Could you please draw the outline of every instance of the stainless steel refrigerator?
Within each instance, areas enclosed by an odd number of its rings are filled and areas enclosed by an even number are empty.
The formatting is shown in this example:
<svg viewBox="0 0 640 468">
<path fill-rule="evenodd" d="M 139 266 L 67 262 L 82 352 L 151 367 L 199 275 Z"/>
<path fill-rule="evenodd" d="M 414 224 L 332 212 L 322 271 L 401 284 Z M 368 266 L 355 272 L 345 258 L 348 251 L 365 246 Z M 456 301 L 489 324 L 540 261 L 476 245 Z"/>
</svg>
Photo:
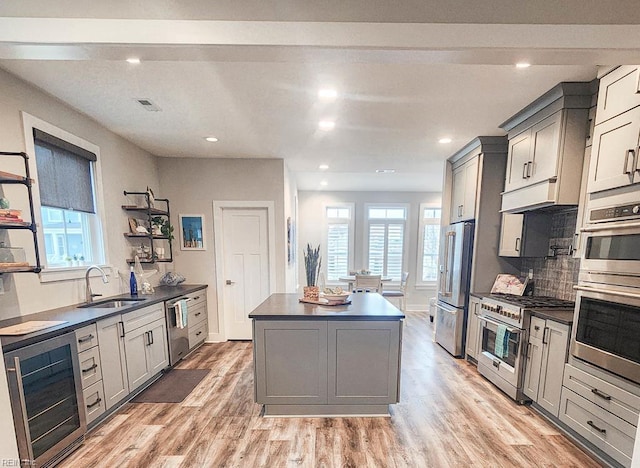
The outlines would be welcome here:
<svg viewBox="0 0 640 468">
<path fill-rule="evenodd" d="M 464 344 L 466 333 L 466 322 L 470 281 L 473 242 L 474 228 L 474 222 L 461 222 L 444 227 L 441 234 L 440 245 L 438 293 L 436 331 L 435 336 L 438 343 L 456 358 L 464 355 Z"/>
</svg>

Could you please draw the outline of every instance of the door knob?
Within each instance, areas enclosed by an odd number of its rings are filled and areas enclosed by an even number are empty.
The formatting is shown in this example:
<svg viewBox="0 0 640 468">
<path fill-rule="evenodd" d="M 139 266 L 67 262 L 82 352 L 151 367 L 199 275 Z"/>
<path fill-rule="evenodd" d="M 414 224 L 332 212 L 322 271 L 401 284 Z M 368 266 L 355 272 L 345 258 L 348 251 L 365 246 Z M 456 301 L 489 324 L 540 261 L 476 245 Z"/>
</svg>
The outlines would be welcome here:
<svg viewBox="0 0 640 468">
<path fill-rule="evenodd" d="M 235 282 L 230 280 L 226 280 L 226 285 L 236 284 L 235 283 Z"/>
</svg>

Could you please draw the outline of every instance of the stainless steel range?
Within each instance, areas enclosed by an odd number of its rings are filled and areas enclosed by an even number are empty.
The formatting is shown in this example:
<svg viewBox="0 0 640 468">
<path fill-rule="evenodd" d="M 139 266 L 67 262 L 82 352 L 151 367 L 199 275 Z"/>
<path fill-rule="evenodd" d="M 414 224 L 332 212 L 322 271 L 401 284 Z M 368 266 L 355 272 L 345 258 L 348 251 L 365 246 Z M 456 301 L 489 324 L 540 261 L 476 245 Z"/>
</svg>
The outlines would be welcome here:
<svg viewBox="0 0 640 468">
<path fill-rule="evenodd" d="M 532 312 L 551 309 L 574 311 L 574 302 L 545 296 L 519 296 L 503 294 L 492 294 L 484 297 L 481 302 L 481 313 L 478 317 L 481 322 L 481 351 L 478 356 L 478 368 L 479 372 L 517 402 L 524 402 L 529 399 L 523 393 L 524 370 L 525 366 L 530 318 Z"/>
</svg>

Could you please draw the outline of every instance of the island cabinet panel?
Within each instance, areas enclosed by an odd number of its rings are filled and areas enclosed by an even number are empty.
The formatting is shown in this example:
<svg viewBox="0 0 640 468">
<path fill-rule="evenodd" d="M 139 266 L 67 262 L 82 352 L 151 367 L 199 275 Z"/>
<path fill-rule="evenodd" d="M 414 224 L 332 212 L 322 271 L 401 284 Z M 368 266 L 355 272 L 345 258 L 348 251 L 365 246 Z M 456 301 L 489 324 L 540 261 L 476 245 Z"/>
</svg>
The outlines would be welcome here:
<svg viewBox="0 0 640 468">
<path fill-rule="evenodd" d="M 284 404 L 288 405 L 303 404 L 327 404 L 327 321 L 256 320 L 254 324 L 254 335 L 256 402 L 263 404 Z"/>
<path fill-rule="evenodd" d="M 400 322 L 396 321 L 333 321 L 328 323 L 329 360 L 328 365 L 328 404 L 388 404 L 398 402 Z"/>
</svg>

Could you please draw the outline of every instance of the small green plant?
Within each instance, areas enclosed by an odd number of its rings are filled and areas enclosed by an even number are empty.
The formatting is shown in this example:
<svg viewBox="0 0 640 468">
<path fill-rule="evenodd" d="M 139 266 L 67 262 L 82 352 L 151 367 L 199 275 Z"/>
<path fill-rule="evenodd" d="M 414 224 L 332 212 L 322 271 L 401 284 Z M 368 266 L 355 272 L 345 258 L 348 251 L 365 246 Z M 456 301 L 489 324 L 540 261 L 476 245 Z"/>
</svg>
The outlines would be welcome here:
<svg viewBox="0 0 640 468">
<path fill-rule="evenodd" d="M 159 226 L 161 232 L 163 236 L 167 237 L 170 242 L 174 239 L 173 231 L 174 233 L 174 227 L 170 223 L 168 218 L 160 216 L 154 216 L 151 220 L 153 226 Z"/>
<path fill-rule="evenodd" d="M 306 250 L 307 251 L 303 252 L 306 272 L 307 286 L 316 286 L 318 276 L 321 268 L 320 245 L 318 245 L 315 249 L 310 246 L 312 245 L 307 244 Z"/>
</svg>

